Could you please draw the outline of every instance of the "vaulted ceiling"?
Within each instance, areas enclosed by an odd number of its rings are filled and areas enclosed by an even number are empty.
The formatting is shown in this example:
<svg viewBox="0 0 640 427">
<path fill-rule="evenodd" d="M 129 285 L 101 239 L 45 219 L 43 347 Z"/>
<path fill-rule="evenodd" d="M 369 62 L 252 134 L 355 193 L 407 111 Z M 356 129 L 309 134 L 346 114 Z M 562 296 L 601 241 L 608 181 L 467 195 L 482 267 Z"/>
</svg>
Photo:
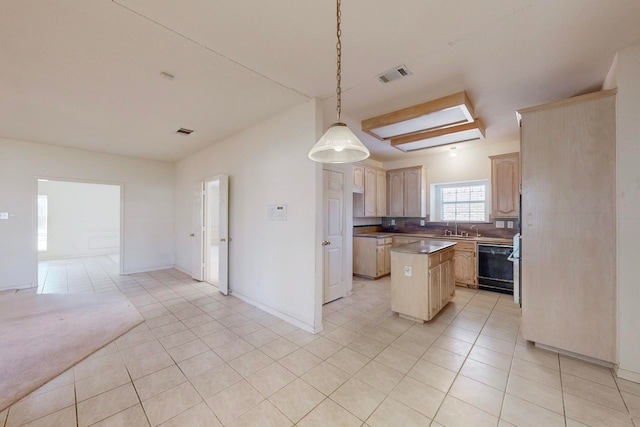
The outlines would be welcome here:
<svg viewBox="0 0 640 427">
<path fill-rule="evenodd" d="M 334 1 L 190 0 L 24 0 L 0 2 L 0 137 L 162 160 L 176 161 L 313 97 L 324 99 L 327 122 L 333 121 L 335 102 L 335 5 Z M 465 89 L 486 126 L 487 142 L 518 139 L 515 110 L 599 89 L 617 51 L 640 41 L 640 2 L 636 0 L 342 0 L 343 47 L 343 112 L 356 126 L 360 120 L 454 93 Z M 358 133 L 372 152 L 372 158 L 384 161 L 422 154 L 405 154 L 363 133 Z M 414 74 L 389 84 L 381 84 L 375 76 L 404 63 Z M 174 133 L 180 127 L 196 130 L 188 138 Z M 161 72 L 173 75 L 173 79 L 162 77 Z"/>
</svg>

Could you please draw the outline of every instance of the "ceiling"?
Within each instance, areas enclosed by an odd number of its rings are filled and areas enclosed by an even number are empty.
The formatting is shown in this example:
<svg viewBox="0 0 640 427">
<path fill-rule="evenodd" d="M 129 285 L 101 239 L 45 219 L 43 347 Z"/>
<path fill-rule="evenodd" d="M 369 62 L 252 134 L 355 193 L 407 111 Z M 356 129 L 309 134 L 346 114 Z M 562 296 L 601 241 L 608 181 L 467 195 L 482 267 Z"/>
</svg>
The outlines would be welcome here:
<svg viewBox="0 0 640 427">
<path fill-rule="evenodd" d="M 327 124 L 335 118 L 335 5 L 332 1 L 192 0 L 22 0 L 0 2 L 0 137 L 166 161 L 176 161 L 311 98 L 323 98 Z M 343 47 L 343 112 L 355 132 L 361 120 L 466 89 L 478 116 L 486 125 L 486 142 L 518 139 L 515 110 L 599 89 L 618 50 L 640 42 L 640 1 L 626 0 L 344 0 L 342 5 Z M 422 152 L 404 153 L 359 131 L 375 160 L 388 161 L 426 154 Z M 382 85 L 375 76 L 403 63 L 414 73 L 407 78 Z M 189 137 L 174 133 L 180 127 L 196 130 Z M 175 76 L 173 80 L 161 77 L 161 71 Z"/>
</svg>

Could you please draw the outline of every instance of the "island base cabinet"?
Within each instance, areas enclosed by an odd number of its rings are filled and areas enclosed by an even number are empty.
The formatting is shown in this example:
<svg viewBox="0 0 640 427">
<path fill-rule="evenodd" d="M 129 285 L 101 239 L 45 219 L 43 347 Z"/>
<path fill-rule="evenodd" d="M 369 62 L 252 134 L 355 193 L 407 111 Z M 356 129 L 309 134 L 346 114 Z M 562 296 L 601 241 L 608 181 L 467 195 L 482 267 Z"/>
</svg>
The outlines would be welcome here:
<svg viewBox="0 0 640 427">
<path fill-rule="evenodd" d="M 391 309 L 403 317 L 420 322 L 428 321 L 434 318 L 451 299 L 455 296 L 454 251 L 453 247 L 429 255 L 421 254 L 414 254 L 391 251 Z"/>
</svg>

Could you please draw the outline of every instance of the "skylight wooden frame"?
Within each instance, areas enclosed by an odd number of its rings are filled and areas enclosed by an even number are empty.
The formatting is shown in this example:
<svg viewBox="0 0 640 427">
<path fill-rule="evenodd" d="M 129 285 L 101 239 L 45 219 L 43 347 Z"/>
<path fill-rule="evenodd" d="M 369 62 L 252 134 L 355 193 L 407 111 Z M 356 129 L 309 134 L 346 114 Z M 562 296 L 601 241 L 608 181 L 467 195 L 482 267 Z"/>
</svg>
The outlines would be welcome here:
<svg viewBox="0 0 640 427">
<path fill-rule="evenodd" d="M 468 123 L 473 123 L 475 114 L 474 109 L 465 91 L 464 91 L 389 113 L 367 119 L 362 121 L 361 125 L 364 132 L 382 141 L 426 131 L 430 131 Z M 461 115 L 466 118 L 460 121 L 439 123 L 424 129 L 418 129 L 402 134 L 386 136 L 382 136 L 375 131 L 387 126 L 395 125 L 424 116 L 435 113 L 439 113 L 450 109 L 459 109 Z"/>
<path fill-rule="evenodd" d="M 453 144 L 468 141 L 480 139 L 484 139 L 485 135 L 485 126 L 478 118 L 472 122 L 429 131 L 417 132 L 395 138 L 391 138 L 391 146 L 405 152 Z"/>
</svg>

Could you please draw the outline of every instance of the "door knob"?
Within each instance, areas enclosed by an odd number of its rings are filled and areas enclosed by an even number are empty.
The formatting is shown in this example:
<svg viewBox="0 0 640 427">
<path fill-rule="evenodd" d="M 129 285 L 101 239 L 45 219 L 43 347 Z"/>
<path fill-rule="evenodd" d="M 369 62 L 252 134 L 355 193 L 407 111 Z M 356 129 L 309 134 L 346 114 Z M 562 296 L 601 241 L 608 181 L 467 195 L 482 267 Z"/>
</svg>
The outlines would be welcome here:
<svg viewBox="0 0 640 427">
<path fill-rule="evenodd" d="M 331 242 L 330 241 L 326 241 L 326 240 L 322 242 L 322 246 L 326 246 L 331 244 Z"/>
</svg>

